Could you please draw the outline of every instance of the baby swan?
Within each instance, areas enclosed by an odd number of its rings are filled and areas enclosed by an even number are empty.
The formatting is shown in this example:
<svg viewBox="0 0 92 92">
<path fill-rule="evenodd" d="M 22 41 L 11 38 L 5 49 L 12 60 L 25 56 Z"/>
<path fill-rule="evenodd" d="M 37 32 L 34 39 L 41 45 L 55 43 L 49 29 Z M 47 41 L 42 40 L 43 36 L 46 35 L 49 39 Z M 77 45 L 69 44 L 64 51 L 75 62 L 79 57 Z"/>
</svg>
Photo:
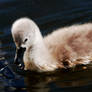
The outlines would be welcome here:
<svg viewBox="0 0 92 92">
<path fill-rule="evenodd" d="M 49 71 L 53 71 L 59 68 L 67 68 L 72 67 L 78 64 L 87 64 L 91 61 L 92 49 L 92 25 L 91 23 L 79 25 L 75 25 L 68 27 L 64 27 L 66 28 L 59 29 L 55 31 L 51 34 L 43 38 L 38 27 L 31 19 L 27 18 L 21 18 L 13 23 L 12 28 L 12 34 L 14 41 L 16 45 L 16 52 L 15 59 L 15 63 L 18 63 L 23 61 L 25 66 L 24 69 L 27 70 L 33 70 L 41 72 Z M 22 58 L 24 60 L 21 60 L 21 56 Z"/>
</svg>

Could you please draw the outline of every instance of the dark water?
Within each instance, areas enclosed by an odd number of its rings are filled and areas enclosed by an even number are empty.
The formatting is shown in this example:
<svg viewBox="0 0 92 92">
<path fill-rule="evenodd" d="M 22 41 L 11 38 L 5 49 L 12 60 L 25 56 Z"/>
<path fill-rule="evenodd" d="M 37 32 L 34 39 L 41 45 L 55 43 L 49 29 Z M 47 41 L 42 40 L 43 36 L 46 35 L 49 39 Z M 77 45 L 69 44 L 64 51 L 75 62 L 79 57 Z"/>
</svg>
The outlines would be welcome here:
<svg viewBox="0 0 92 92">
<path fill-rule="evenodd" d="M 91 67 L 92 67 L 90 64 L 90 68 L 86 70 L 83 70 L 79 69 L 79 71 L 68 71 L 64 72 L 57 71 L 56 73 L 50 74 L 41 74 L 35 73 L 29 72 L 31 73 L 26 73 L 19 71 L 17 67 L 15 66 L 13 66 L 9 63 L 13 63 L 13 61 L 15 50 L 15 46 L 12 39 L 11 35 L 11 31 L 10 31 L 12 23 L 18 18 L 23 17 L 27 17 L 31 18 L 37 23 L 40 28 L 43 35 L 43 36 L 49 33 L 50 33 L 55 29 L 65 26 L 67 26 L 78 23 L 78 24 L 82 23 L 91 22 L 92 20 L 92 0 L 0 0 L 0 92 L 79 92 L 83 91 L 86 92 L 92 92 L 92 71 Z"/>
</svg>

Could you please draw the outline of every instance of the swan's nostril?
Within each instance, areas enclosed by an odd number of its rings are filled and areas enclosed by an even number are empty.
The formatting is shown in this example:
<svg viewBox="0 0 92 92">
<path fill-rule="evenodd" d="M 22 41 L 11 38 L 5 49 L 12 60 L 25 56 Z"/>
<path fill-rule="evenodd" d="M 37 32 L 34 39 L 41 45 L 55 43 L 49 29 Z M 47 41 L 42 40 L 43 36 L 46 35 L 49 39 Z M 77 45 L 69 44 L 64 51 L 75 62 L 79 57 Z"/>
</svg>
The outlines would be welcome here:
<svg viewBox="0 0 92 92">
<path fill-rule="evenodd" d="M 27 37 L 24 41 L 24 43 L 28 40 Z"/>
</svg>

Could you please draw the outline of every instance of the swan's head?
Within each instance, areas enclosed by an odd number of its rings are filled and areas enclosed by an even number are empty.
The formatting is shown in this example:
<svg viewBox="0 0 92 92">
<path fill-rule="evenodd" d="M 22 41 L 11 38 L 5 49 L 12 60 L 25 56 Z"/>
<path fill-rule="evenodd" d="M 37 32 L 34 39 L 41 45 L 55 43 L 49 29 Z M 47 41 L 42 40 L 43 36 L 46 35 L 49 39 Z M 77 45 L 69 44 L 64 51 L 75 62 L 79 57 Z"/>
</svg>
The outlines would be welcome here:
<svg viewBox="0 0 92 92">
<path fill-rule="evenodd" d="M 15 62 L 16 60 L 18 64 L 18 58 L 17 60 L 18 54 L 20 58 L 20 54 L 22 57 L 23 55 L 21 55 L 21 52 L 23 54 L 23 52 L 32 46 L 34 42 L 35 38 L 36 31 L 40 30 L 39 29 L 37 26 L 31 19 L 27 18 L 22 18 L 17 20 L 13 23 L 12 27 L 11 31 L 12 31 L 13 40 L 14 40 L 16 47 L 16 49 L 17 53 L 16 51 Z"/>
<path fill-rule="evenodd" d="M 20 19 L 15 21 L 12 26 L 12 35 L 17 48 L 21 47 L 25 48 L 29 48 L 29 45 L 30 47 L 33 43 L 35 38 L 35 34 L 38 29 L 39 31 L 39 28 L 37 26 L 31 19 L 27 18 L 22 18 Z"/>
</svg>

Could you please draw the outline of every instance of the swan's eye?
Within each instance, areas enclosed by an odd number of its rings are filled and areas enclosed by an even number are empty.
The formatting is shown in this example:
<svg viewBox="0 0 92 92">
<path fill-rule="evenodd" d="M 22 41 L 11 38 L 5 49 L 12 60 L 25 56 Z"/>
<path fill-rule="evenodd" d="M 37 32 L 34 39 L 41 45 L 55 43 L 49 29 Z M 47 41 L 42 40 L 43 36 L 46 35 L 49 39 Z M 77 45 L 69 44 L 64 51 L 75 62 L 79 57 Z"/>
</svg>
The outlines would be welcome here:
<svg viewBox="0 0 92 92">
<path fill-rule="evenodd" d="M 26 43 L 28 39 L 26 38 L 24 41 L 24 43 Z"/>
</svg>

